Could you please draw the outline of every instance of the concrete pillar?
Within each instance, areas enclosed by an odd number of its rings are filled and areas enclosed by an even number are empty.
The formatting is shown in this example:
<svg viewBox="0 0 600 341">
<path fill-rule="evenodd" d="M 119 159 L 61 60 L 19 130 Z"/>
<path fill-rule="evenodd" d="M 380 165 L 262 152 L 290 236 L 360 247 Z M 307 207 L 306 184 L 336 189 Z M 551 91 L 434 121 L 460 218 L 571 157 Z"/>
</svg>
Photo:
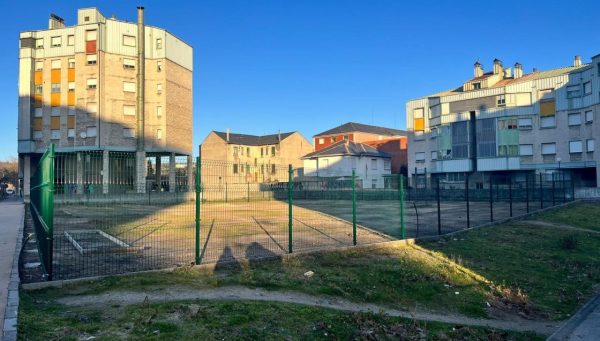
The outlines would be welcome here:
<svg viewBox="0 0 600 341">
<path fill-rule="evenodd" d="M 158 187 L 157 191 L 159 191 L 160 192 L 162 188 L 161 180 L 162 172 L 162 163 L 161 156 L 156 156 L 155 169 L 155 180 Z"/>
<path fill-rule="evenodd" d="M 146 163 L 146 155 L 145 151 L 137 151 L 136 154 L 136 189 L 137 193 L 146 193 L 146 176 L 147 172 Z"/>
<path fill-rule="evenodd" d="M 194 164 L 194 160 L 192 156 L 187 156 L 187 185 L 188 191 L 192 192 L 195 191 L 195 177 L 193 165 Z"/>
<path fill-rule="evenodd" d="M 109 192 L 110 173 L 109 168 L 109 151 L 105 150 L 103 152 L 103 157 L 102 178 L 102 193 L 104 194 L 108 194 Z"/>
<path fill-rule="evenodd" d="M 29 156 L 24 156 L 23 161 L 23 197 L 25 202 L 29 202 L 30 198 L 30 184 L 31 186 L 30 180 L 32 174 L 31 171 L 31 157 Z"/>
<path fill-rule="evenodd" d="M 169 192 L 175 192 L 176 188 L 176 160 L 175 155 L 174 153 L 170 153 L 169 158 Z"/>
<path fill-rule="evenodd" d="M 76 154 L 76 194 L 80 195 L 84 193 L 83 179 L 84 171 L 84 162 L 82 154 L 79 152 L 77 153 Z"/>
</svg>

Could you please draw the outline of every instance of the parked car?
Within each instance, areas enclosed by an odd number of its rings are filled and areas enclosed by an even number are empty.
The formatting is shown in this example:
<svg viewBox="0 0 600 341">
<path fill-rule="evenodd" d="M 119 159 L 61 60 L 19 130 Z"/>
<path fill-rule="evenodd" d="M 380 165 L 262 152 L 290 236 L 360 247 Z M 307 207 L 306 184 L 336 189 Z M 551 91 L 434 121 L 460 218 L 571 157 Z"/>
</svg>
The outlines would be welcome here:
<svg viewBox="0 0 600 341">
<path fill-rule="evenodd" d="M 7 189 L 5 193 L 8 195 L 12 195 L 16 193 L 15 192 L 13 189 Z"/>
</svg>

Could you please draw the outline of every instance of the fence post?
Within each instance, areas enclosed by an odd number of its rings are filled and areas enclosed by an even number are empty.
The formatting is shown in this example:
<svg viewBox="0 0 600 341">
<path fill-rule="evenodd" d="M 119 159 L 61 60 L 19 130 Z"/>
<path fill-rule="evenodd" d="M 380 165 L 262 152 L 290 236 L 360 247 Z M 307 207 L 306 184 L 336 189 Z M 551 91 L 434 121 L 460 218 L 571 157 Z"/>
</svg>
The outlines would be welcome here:
<svg viewBox="0 0 600 341">
<path fill-rule="evenodd" d="M 200 218 L 201 210 L 201 199 L 200 195 L 201 189 L 201 161 L 200 157 L 196 157 L 196 168 L 195 191 L 195 212 L 196 216 L 195 223 L 195 264 L 197 265 L 201 263 L 200 250 L 200 230 L 201 216 Z"/>
<path fill-rule="evenodd" d="M 509 213 L 510 217 L 513 217 L 513 207 L 512 188 L 512 174 L 510 174 L 509 177 Z"/>
<path fill-rule="evenodd" d="M 436 176 L 436 180 L 437 188 L 436 186 L 437 205 L 437 210 L 438 230 L 438 235 L 441 235 L 441 216 L 440 197 L 440 187 L 439 178 L 440 177 Z"/>
<path fill-rule="evenodd" d="M 556 202 L 555 204 L 555 173 L 552 173 L 552 206 L 555 206 Z"/>
<path fill-rule="evenodd" d="M 406 238 L 405 231 L 404 210 L 404 192 L 403 175 L 400 173 L 398 178 L 399 182 L 399 190 L 400 212 L 400 220 L 401 234 L 401 238 L 404 239 Z"/>
<path fill-rule="evenodd" d="M 355 175 L 355 171 L 353 168 L 352 173 L 352 214 L 353 234 L 353 245 L 357 245 L 357 239 L 356 218 L 356 192 Z"/>
<path fill-rule="evenodd" d="M 470 228 L 470 212 L 469 193 L 469 173 L 465 173 L 465 198 L 466 202 L 467 218 L 467 228 Z"/>
<path fill-rule="evenodd" d="M 292 207 L 293 201 L 293 169 L 291 163 L 288 166 L 288 252 L 292 254 L 293 248 L 293 217 L 292 215 L 293 211 Z"/>
<path fill-rule="evenodd" d="M 574 180 L 572 174 L 571 175 L 571 181 L 570 179 L 571 185 L 571 190 L 572 194 L 571 201 L 574 201 L 575 199 L 575 189 Z"/>
<path fill-rule="evenodd" d="M 529 174 L 526 174 L 525 178 L 526 182 L 526 213 L 529 213 Z"/>
<path fill-rule="evenodd" d="M 48 226 L 48 234 L 46 238 L 48 245 L 48 255 L 47 262 L 48 280 L 51 281 L 53 277 L 53 249 L 54 205 L 54 199 L 55 189 L 54 182 L 55 176 L 54 172 L 55 164 L 55 149 L 54 144 L 50 144 L 50 150 L 49 157 L 50 161 L 47 169 L 46 168 L 48 178 L 43 180 L 48 184 L 46 194 L 42 199 L 46 202 L 41 206 L 45 208 L 43 216 L 47 218 L 46 222 Z M 46 175 L 46 172 L 42 173 Z"/>
<path fill-rule="evenodd" d="M 540 208 L 542 209 L 544 208 L 543 203 L 543 184 L 542 173 L 540 173 L 539 176 L 539 180 L 540 198 Z"/>
<path fill-rule="evenodd" d="M 559 175 L 559 177 L 561 181 L 562 185 L 563 199 L 563 203 L 566 202 L 566 186 L 565 181 L 564 172 L 560 172 Z"/>
<path fill-rule="evenodd" d="M 490 218 L 490 222 L 493 222 L 493 177 L 491 173 L 490 172 L 489 179 L 489 191 L 490 191 L 489 196 L 489 200 Z"/>
</svg>

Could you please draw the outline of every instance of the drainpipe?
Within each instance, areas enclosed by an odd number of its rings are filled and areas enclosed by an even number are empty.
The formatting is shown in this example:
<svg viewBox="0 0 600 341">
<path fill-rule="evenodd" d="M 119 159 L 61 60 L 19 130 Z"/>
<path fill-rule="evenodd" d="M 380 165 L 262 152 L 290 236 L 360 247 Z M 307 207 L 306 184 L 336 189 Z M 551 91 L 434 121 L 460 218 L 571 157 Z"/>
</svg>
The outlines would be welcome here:
<svg viewBox="0 0 600 341">
<path fill-rule="evenodd" d="M 138 30 L 137 41 L 138 63 L 137 78 L 137 127 L 138 131 L 137 142 L 137 151 L 144 151 L 145 147 L 145 131 L 144 127 L 145 123 L 145 78 L 145 37 L 144 14 L 144 7 L 140 6 L 137 7 L 138 19 L 137 26 Z"/>
</svg>

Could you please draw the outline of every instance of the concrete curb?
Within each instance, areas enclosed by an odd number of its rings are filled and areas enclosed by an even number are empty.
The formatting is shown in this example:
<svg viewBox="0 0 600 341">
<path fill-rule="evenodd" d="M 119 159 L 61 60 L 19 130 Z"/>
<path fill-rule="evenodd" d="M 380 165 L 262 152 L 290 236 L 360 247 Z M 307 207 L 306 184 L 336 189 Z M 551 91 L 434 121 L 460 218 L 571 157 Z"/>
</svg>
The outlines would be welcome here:
<svg viewBox="0 0 600 341">
<path fill-rule="evenodd" d="M 23 210 L 17 235 L 17 239 L 14 252 L 11 272 L 8 290 L 7 306 L 2 308 L 5 309 L 4 321 L 2 321 L 2 336 L 1 340 L 6 341 L 17 341 L 17 328 L 19 304 L 19 288 L 20 284 L 19 267 L 19 261 L 23 240 L 24 220 L 25 218 Z"/>
<path fill-rule="evenodd" d="M 477 229 L 489 227 L 513 221 L 522 220 L 534 215 L 544 212 L 568 206 L 585 200 L 580 199 L 573 201 L 549 207 L 533 212 L 472 227 L 468 229 L 464 229 L 451 232 L 437 236 L 428 236 L 383 242 L 372 244 L 365 244 L 354 246 L 344 246 L 333 249 L 328 248 L 297 251 L 291 254 L 284 254 L 251 259 L 251 261 L 274 259 L 285 259 L 301 255 L 308 255 L 323 252 L 357 251 L 383 249 L 384 248 L 405 245 L 413 245 L 421 241 L 433 241 L 450 237 L 454 235 Z M 95 276 L 46 282 L 42 282 L 26 283 L 21 285 L 22 289 L 28 291 L 38 290 L 48 288 L 61 288 L 68 285 L 96 281 L 111 277 L 118 277 L 148 273 L 168 273 L 184 267 L 170 267 L 168 268 L 149 270 L 127 273 L 108 275 Z M 246 259 L 234 259 L 228 262 L 193 265 L 192 268 L 197 269 L 205 269 L 212 270 L 216 266 L 224 266 L 242 261 L 250 261 Z"/>
<path fill-rule="evenodd" d="M 562 324 L 558 330 L 547 339 L 547 341 L 558 341 L 569 340 L 571 335 L 583 321 L 585 321 L 590 314 L 596 309 L 600 307 L 600 294 L 587 303 L 568 320 L 563 324 Z M 585 339 L 577 339 L 582 341 Z"/>
</svg>

